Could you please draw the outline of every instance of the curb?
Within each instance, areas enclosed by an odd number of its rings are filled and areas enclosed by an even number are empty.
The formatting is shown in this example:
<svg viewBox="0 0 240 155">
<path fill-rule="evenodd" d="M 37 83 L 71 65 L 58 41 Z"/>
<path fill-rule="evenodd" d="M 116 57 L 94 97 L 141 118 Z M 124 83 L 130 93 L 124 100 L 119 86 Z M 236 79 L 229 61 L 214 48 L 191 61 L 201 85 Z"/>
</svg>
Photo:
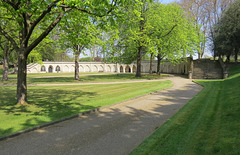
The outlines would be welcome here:
<svg viewBox="0 0 240 155">
<path fill-rule="evenodd" d="M 0 137 L 0 141 L 1 141 L 18 136 L 32 131 L 46 127 L 62 122 L 76 118 L 83 116 L 84 116 L 99 112 L 101 109 L 110 108 L 111 106 L 115 106 L 115 105 L 119 104 L 136 99 L 150 95 L 155 94 L 159 92 L 172 87 L 172 86 L 161 90 L 152 92 L 147 94 L 141 95 L 127 100 L 119 102 L 109 105 L 104 106 L 80 113 L 64 118 L 54 121 L 41 125 L 31 128 L 17 132 L 13 134 L 8 135 L 3 137 Z M 169 81 L 171 81 L 173 83 L 170 79 Z"/>
<path fill-rule="evenodd" d="M 85 115 L 89 115 L 89 114 L 98 112 L 101 108 L 102 110 L 102 107 L 98 108 L 97 108 L 87 111 L 77 114 L 73 115 L 69 117 L 64 118 L 59 120 L 54 121 L 41 125 L 31 128 L 17 132 L 13 134 L 7 135 L 9 136 L 0 137 L 0 141 L 10 138 L 12 138 L 20 135 L 26 133 L 37 130 L 38 129 L 39 129 L 50 126 L 51 125 L 52 125 L 65 121 L 75 118 Z"/>
</svg>

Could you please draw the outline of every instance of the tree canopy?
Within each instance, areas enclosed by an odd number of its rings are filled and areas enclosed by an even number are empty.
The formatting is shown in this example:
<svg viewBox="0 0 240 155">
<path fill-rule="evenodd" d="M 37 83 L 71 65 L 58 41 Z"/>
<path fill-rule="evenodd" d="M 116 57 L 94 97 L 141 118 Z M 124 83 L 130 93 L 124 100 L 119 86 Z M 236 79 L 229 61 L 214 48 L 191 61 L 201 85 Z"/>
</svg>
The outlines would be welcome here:
<svg viewBox="0 0 240 155">
<path fill-rule="evenodd" d="M 99 17 L 110 16 L 106 19 L 112 21 L 115 16 L 119 14 L 118 8 L 124 5 L 131 3 L 130 1 L 120 0 L 101 0 L 103 1 L 95 0 L 84 1 L 80 0 L 49 0 L 45 1 L 33 0 L 18 0 L 14 1 L 10 0 L 1 0 L 0 2 L 1 14 L 0 19 L 3 19 L 7 22 L 11 22 L 16 26 L 10 31 L 8 31 L 6 26 L 4 26 L 4 22 L 0 22 L 0 35 L 3 35 L 6 39 L 10 41 L 15 50 L 18 54 L 18 70 L 17 93 L 17 103 L 23 104 L 27 102 L 27 85 L 26 81 L 27 67 L 26 69 L 27 59 L 29 54 L 54 28 L 66 14 L 68 12 L 73 10 L 77 10 L 82 13 L 90 15 L 94 17 Z M 42 30 L 37 37 L 33 39 L 33 34 L 37 32 L 36 30 Z M 17 37 L 14 37 L 13 33 L 17 32 Z M 104 21 L 102 24 L 104 25 Z"/>
<path fill-rule="evenodd" d="M 237 61 L 237 58 L 239 54 L 240 42 L 240 0 L 236 0 L 235 2 L 231 4 L 229 8 L 224 12 L 221 18 L 217 24 L 215 25 L 214 46 L 214 51 L 217 56 L 227 56 L 227 61 L 229 61 L 230 57 L 231 56 L 235 56 L 235 61 Z"/>
<path fill-rule="evenodd" d="M 142 1 L 142 5 L 139 6 L 139 8 L 127 8 L 126 11 L 128 15 L 125 22 L 119 24 L 118 35 L 119 33 L 119 38 L 114 44 L 116 50 L 111 51 L 112 56 L 119 57 L 119 61 L 126 63 L 130 63 L 134 61 L 140 62 L 140 61 L 144 55 L 149 54 L 157 56 L 161 59 L 165 58 L 173 62 L 175 62 L 181 58 L 185 57 L 194 53 L 194 51 L 198 50 L 200 38 L 197 34 L 198 30 L 193 21 L 187 17 L 185 12 L 179 5 L 175 4 L 163 4 L 156 2 L 146 1 Z M 138 75 L 138 71 L 136 74 Z M 118 52 L 116 55 L 117 50 Z"/>
</svg>

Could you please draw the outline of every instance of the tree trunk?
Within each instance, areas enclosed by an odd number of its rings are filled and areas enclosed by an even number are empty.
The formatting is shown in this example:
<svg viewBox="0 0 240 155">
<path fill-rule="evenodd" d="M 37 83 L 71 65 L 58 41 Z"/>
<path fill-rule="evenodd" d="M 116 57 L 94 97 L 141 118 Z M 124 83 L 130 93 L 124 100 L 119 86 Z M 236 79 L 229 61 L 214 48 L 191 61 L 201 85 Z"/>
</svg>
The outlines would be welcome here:
<svg viewBox="0 0 240 155">
<path fill-rule="evenodd" d="M 238 56 L 239 55 L 235 54 L 235 63 L 239 62 L 238 61 Z"/>
<path fill-rule="evenodd" d="M 3 68 L 3 79 L 1 80 L 6 81 L 8 80 L 8 71 L 9 67 L 8 69 L 9 63 L 9 48 L 8 43 L 9 42 L 5 43 L 4 49 L 4 53 Z"/>
<path fill-rule="evenodd" d="M 229 63 L 230 61 L 230 55 L 227 55 L 226 62 Z"/>
<path fill-rule="evenodd" d="M 198 59 L 202 59 L 202 53 L 201 55 L 200 51 L 199 49 L 198 55 Z"/>
<path fill-rule="evenodd" d="M 150 65 L 149 74 L 150 74 L 154 73 L 152 72 L 153 62 L 153 53 L 151 53 L 150 61 Z"/>
<path fill-rule="evenodd" d="M 75 80 L 80 80 L 79 75 L 79 58 L 80 52 L 77 52 L 75 56 Z"/>
<path fill-rule="evenodd" d="M 235 62 L 237 63 L 238 62 L 238 58 L 239 48 L 238 46 L 235 46 Z"/>
<path fill-rule="evenodd" d="M 76 48 L 75 57 L 75 80 L 80 80 L 79 75 L 79 58 L 81 51 L 81 47 L 77 45 L 74 47 Z"/>
<path fill-rule="evenodd" d="M 138 48 L 137 63 L 137 68 L 136 77 L 141 77 L 141 66 L 142 52 L 142 48 L 144 47 L 140 46 Z"/>
<path fill-rule="evenodd" d="M 24 53 L 24 50 L 20 50 L 18 55 L 18 67 L 17 84 L 17 100 L 18 104 L 23 104 L 27 103 L 27 84 L 26 80 L 27 70 L 27 57 Z"/>
<path fill-rule="evenodd" d="M 160 75 L 161 74 L 160 71 L 160 66 L 162 58 L 161 59 L 161 54 L 158 54 L 157 57 L 157 74 Z"/>
</svg>

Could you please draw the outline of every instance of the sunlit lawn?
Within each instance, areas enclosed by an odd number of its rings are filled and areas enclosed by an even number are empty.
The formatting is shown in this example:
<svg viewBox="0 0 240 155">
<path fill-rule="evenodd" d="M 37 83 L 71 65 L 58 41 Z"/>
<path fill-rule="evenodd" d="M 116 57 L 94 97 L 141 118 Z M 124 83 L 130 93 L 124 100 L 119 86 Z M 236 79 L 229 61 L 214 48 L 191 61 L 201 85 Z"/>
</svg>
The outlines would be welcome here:
<svg viewBox="0 0 240 155">
<path fill-rule="evenodd" d="M 0 137 L 8 135 L 18 131 L 33 127 L 48 122 L 56 120 L 76 114 L 81 112 L 90 110 L 99 107 L 115 103 L 129 99 L 134 97 L 152 92 L 166 88 L 172 85 L 170 81 L 156 81 L 154 82 L 148 82 L 134 83 L 120 84 L 98 85 L 67 86 L 28 86 L 28 100 L 29 104 L 25 106 L 16 105 L 16 87 L 10 86 L 0 86 Z"/>
<path fill-rule="evenodd" d="M 96 82 L 116 81 L 139 80 L 144 79 L 152 80 L 150 79 L 158 79 L 168 76 L 163 74 L 159 76 L 160 75 L 154 74 L 142 74 L 142 77 L 140 78 L 136 78 L 134 73 L 115 74 L 91 73 L 95 75 L 84 75 L 88 73 L 81 73 L 80 76 L 80 81 L 78 81 L 74 80 L 74 74 L 72 73 L 59 73 L 61 74 L 53 73 L 49 73 L 45 74 L 28 74 L 27 84 L 46 83 L 77 83 Z M 9 75 L 9 81 L 0 81 L 0 85 L 1 83 L 8 84 L 16 84 L 17 81 L 16 76 L 17 75 Z M 52 76 L 58 76 L 56 77 L 50 77 Z"/>
<path fill-rule="evenodd" d="M 138 147 L 130 154 L 141 154 L 172 155 L 179 154 L 183 155 L 187 154 L 200 155 L 204 154 L 208 155 L 213 154 L 225 154 L 240 155 L 240 66 L 235 66 L 230 73 L 231 77 L 225 80 L 198 80 L 196 82 L 204 86 L 203 90 L 196 96 L 174 116 L 148 138 Z"/>
</svg>

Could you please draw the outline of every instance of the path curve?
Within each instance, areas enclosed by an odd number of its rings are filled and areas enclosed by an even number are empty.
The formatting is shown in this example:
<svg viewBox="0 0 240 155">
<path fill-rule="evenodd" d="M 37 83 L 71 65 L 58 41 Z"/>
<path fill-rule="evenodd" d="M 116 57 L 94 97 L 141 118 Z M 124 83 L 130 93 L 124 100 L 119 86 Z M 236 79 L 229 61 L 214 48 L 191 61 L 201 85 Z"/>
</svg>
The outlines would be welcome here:
<svg viewBox="0 0 240 155">
<path fill-rule="evenodd" d="M 172 77 L 167 79 L 173 81 L 173 87 L 155 93 L 117 104 L 103 108 L 100 112 L 91 114 L 87 116 L 83 116 L 59 123 L 40 129 L 11 138 L 1 141 L 0 142 L 0 154 L 22 154 L 26 155 L 31 154 L 55 154 L 59 155 L 64 154 L 75 154 L 92 155 L 96 154 L 101 155 L 118 155 L 128 154 L 146 138 L 150 135 L 167 120 L 173 115 L 186 103 L 200 91 L 202 87 L 190 81 L 191 80 L 180 77 Z"/>
</svg>

